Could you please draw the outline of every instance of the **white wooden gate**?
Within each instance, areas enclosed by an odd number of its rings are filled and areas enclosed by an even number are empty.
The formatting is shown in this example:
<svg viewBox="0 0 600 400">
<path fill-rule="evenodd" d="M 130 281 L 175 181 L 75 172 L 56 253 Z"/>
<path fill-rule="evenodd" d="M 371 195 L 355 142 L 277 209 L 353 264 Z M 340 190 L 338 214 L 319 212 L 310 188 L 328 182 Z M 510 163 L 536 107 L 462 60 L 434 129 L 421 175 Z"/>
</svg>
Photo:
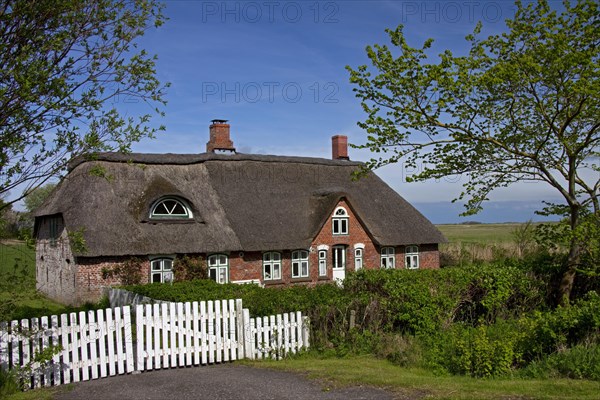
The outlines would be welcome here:
<svg viewBox="0 0 600 400">
<path fill-rule="evenodd" d="M 294 353 L 309 346 L 308 320 L 299 312 L 295 312 L 259 318 L 250 318 L 248 310 L 242 308 L 242 299 L 184 303 L 169 303 L 137 305 L 135 311 L 135 328 L 132 327 L 131 311 L 129 306 L 118 308 L 67 314 L 63 315 L 0 323 L 0 367 L 6 370 L 11 369 L 32 370 L 27 378 L 31 387 L 51 386 L 99 378 L 138 371 L 227 362 L 242 358 L 259 359 L 269 357 L 279 359 L 289 353 Z M 46 349 L 57 349 L 51 360 L 43 365 L 36 361 L 36 356 Z"/>
<path fill-rule="evenodd" d="M 120 308 L 65 314 L 59 316 L 25 319 L 8 323 L 4 322 L 0 323 L 0 364 L 3 369 L 19 368 L 24 371 L 31 370 L 30 379 L 30 387 L 51 386 L 134 372 L 131 330 L 130 306 Z M 43 365 L 35 359 L 38 354 L 52 347 L 59 350 L 50 361 Z"/>
</svg>

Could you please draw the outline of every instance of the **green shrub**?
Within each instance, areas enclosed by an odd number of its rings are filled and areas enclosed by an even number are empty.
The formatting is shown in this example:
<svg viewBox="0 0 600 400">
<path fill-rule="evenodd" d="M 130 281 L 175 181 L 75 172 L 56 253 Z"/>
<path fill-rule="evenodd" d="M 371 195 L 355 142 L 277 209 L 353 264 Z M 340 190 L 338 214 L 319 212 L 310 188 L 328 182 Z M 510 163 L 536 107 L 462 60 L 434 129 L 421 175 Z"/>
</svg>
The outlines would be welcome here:
<svg viewBox="0 0 600 400">
<path fill-rule="evenodd" d="M 522 355 L 520 348 L 521 333 L 516 328 L 516 323 L 500 321 L 492 325 L 480 325 L 475 327 L 464 324 L 455 324 L 451 327 L 437 334 L 423 339 L 427 344 L 424 358 L 427 366 L 435 370 L 442 370 L 453 374 L 468 375 L 474 377 L 488 377 L 505 375 L 522 365 Z"/>
<path fill-rule="evenodd" d="M 530 378 L 545 379 L 561 377 L 575 379 L 588 379 L 600 381 L 600 345 L 596 344 L 592 345 L 587 345 L 577 345 L 561 352 L 552 354 L 530 364 L 520 372 L 522 376 Z"/>
<path fill-rule="evenodd" d="M 554 310 L 545 312 L 535 311 L 531 315 L 522 317 L 519 322 L 519 330 L 524 333 L 522 341 L 523 354 L 526 361 L 532 361 L 537 360 L 547 355 L 562 351 L 580 343 L 591 337 L 595 337 L 600 334 L 600 296 L 594 292 L 589 292 L 585 297 L 568 307 L 559 307 Z"/>
</svg>

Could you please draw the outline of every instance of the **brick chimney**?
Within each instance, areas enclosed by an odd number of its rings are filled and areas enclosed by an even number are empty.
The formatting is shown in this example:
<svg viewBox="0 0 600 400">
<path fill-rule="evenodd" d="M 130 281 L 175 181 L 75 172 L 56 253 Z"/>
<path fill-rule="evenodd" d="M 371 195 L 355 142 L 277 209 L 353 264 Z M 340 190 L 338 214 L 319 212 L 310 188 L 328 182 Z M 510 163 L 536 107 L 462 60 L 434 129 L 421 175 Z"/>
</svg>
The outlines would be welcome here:
<svg viewBox="0 0 600 400">
<path fill-rule="evenodd" d="M 235 149 L 233 145 L 233 142 L 230 138 L 230 126 L 226 120 L 215 119 L 211 121 L 211 126 L 210 124 L 209 131 L 210 135 L 209 140 L 206 145 L 206 151 L 209 152 L 222 151 L 227 152 L 231 152 L 235 153 Z"/>
<path fill-rule="evenodd" d="M 332 137 L 332 159 L 337 160 L 349 160 L 348 151 L 348 140 L 347 136 L 343 135 L 336 135 Z"/>
</svg>

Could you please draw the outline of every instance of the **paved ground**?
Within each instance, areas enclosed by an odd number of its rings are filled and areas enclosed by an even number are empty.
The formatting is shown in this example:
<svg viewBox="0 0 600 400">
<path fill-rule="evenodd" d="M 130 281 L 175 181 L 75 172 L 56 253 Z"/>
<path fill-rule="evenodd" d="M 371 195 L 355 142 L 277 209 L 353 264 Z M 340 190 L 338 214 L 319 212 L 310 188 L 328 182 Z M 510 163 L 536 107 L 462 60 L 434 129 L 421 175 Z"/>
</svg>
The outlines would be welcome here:
<svg viewBox="0 0 600 400">
<path fill-rule="evenodd" d="M 56 400 L 86 399 L 93 400 L 130 399 L 161 400 L 175 399 L 179 400 L 196 399 L 209 399 L 213 400 L 226 399 L 317 399 L 340 400 L 371 399 L 394 399 L 393 394 L 380 389 L 365 387 L 356 387 L 327 390 L 318 382 L 307 379 L 298 374 L 230 364 L 211 366 L 164 370 L 107 378 L 75 384 L 73 390 L 58 394 Z"/>
</svg>

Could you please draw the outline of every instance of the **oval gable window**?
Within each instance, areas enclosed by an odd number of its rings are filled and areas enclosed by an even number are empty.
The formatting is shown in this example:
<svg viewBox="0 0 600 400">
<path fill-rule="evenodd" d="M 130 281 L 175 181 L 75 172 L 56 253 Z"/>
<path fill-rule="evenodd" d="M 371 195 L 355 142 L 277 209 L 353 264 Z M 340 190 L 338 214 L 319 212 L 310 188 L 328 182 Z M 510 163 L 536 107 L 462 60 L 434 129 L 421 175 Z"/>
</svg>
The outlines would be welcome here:
<svg viewBox="0 0 600 400">
<path fill-rule="evenodd" d="M 150 218 L 154 218 L 161 219 L 159 218 L 180 219 L 189 219 L 193 217 L 190 208 L 181 200 L 174 198 L 164 198 L 156 202 L 151 209 Z"/>
</svg>

